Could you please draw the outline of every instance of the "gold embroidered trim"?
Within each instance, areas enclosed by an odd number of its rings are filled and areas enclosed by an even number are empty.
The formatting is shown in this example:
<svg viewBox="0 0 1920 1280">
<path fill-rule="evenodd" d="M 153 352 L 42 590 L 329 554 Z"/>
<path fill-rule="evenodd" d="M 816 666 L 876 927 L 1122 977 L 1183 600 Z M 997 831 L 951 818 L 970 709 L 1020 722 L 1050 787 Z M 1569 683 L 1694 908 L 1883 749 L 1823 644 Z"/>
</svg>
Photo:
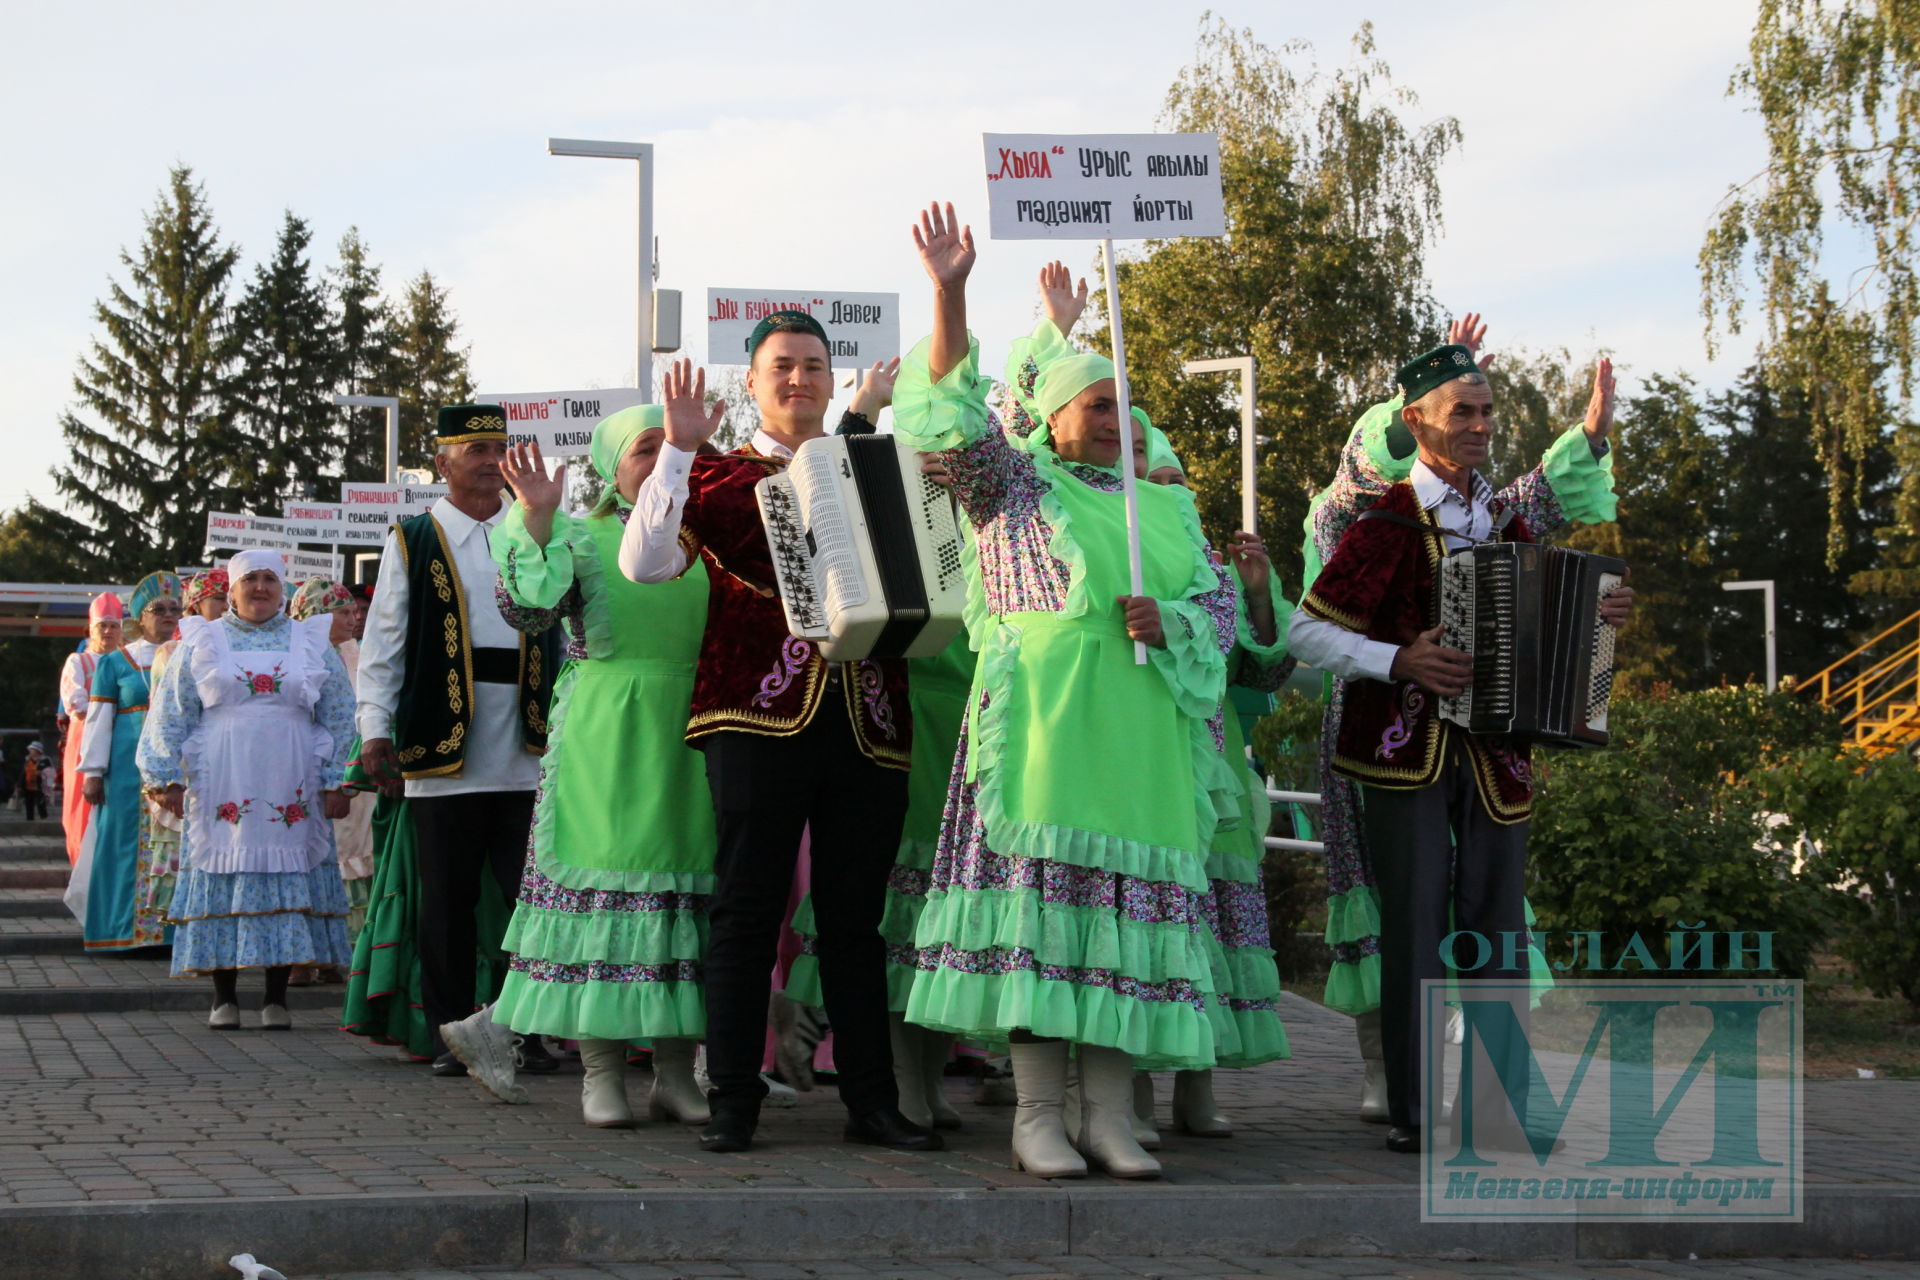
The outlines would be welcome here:
<svg viewBox="0 0 1920 1280">
<path fill-rule="evenodd" d="M 436 754 L 445 755 L 449 754 L 460 748 L 466 733 L 466 724 L 456 722 L 447 738 L 436 744 L 435 750 Z"/>
<path fill-rule="evenodd" d="M 429 565 L 429 571 L 437 594 L 443 603 L 449 603 L 452 599 L 452 592 L 445 566 L 440 562 L 435 562 Z"/>
<path fill-rule="evenodd" d="M 447 692 L 450 710 L 457 716 L 465 710 L 465 703 L 460 685 L 459 674 L 456 670 L 449 669 L 447 673 Z"/>
<path fill-rule="evenodd" d="M 1480 799 L 1489 817 L 1499 824 L 1512 825 L 1528 820 L 1531 814 L 1531 798 L 1518 805 L 1507 802 L 1500 792 L 1497 774 L 1490 754 L 1481 743 L 1470 735 L 1466 735 L 1466 751 L 1472 766 Z"/>
<path fill-rule="evenodd" d="M 1336 624 L 1350 631 L 1365 632 L 1365 627 L 1356 616 L 1335 609 L 1315 593 L 1311 591 L 1302 599 L 1299 606 L 1313 616 Z"/>
</svg>

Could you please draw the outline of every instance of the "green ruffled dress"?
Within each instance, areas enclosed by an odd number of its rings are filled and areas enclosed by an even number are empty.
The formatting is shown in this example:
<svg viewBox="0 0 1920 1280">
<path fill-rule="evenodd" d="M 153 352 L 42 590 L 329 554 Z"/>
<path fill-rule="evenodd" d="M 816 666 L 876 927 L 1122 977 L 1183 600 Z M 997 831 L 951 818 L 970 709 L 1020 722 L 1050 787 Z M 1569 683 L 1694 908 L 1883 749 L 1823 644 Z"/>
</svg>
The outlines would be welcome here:
<svg viewBox="0 0 1920 1280">
<path fill-rule="evenodd" d="M 493 1018 L 519 1032 L 578 1039 L 701 1038 L 707 1027 L 701 975 L 707 939 L 706 902 L 714 887 L 715 833 L 702 756 L 683 742 L 706 615 L 709 579 L 699 559 L 678 579 L 655 585 L 633 584 L 616 567 L 626 512 L 580 519 L 557 513 L 545 548 L 533 542 L 517 503 L 492 540 L 504 613 L 521 629 L 540 631 L 562 614 L 574 638 L 573 653 L 556 686 L 521 891 L 503 945 L 512 958 Z"/>
<path fill-rule="evenodd" d="M 896 432 L 917 449 L 941 452 L 974 530 L 987 619 L 942 832 L 916 937 L 917 967 L 906 1009 L 907 1021 L 960 1036 L 999 1041 L 1014 1029 L 1123 1051 L 1160 1066 L 1211 1067 L 1217 1054 L 1208 1004 L 1214 979 L 1202 924 L 1212 837 L 1234 787 L 1207 722 L 1221 704 L 1235 593 L 1209 559 L 1189 491 L 1141 484 L 1139 494 L 1146 593 L 1160 600 L 1168 644 L 1138 666 L 1114 598 L 1130 593 L 1123 495 L 1113 471 L 1063 463 L 1042 443 L 1016 449 L 988 414 L 973 354 L 937 384 L 929 380 L 924 342 L 904 363 L 894 402 Z"/>
</svg>

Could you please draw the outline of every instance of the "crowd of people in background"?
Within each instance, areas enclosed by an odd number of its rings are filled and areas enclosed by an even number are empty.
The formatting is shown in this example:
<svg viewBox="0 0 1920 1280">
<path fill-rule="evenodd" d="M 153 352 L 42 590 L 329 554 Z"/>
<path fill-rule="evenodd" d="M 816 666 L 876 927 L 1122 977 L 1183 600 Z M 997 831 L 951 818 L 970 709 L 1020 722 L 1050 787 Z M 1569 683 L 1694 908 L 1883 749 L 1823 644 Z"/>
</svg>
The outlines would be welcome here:
<svg viewBox="0 0 1920 1280">
<path fill-rule="evenodd" d="M 64 772 L 72 904 L 91 951 L 171 946 L 173 973 L 212 982 L 211 1029 L 240 1028 L 240 971 L 263 971 L 260 1028 L 290 1028 L 289 984 L 345 980 L 343 1027 L 513 1104 L 529 1100 L 519 1074 L 557 1070 L 556 1043 L 579 1055 L 585 1124 L 636 1124 L 625 1086 L 630 1060 L 651 1063 L 648 1118 L 692 1125 L 709 1152 L 752 1147 L 766 1100 L 806 1069 L 771 1043 L 772 993 L 824 1009 L 850 1142 L 929 1152 L 961 1121 L 940 1084 L 961 1046 L 1011 1061 L 1014 1163 L 1042 1177 L 1159 1175 L 1153 1072 L 1173 1072 L 1171 1118 L 1185 1134 L 1230 1138 L 1211 1075 L 1289 1056 L 1260 877 L 1269 806 L 1228 688 L 1278 689 L 1303 656 L 1333 677 L 1325 740 L 1331 1004 L 1361 1016 L 1365 1119 L 1391 1122 L 1390 1148 L 1418 1150 L 1410 994 L 1448 922 L 1524 931 L 1526 744 L 1470 738 L 1427 711 L 1429 699 L 1461 687 L 1461 656 L 1438 643 L 1429 545 L 1533 538 L 1571 520 L 1611 520 L 1611 371 L 1600 368 L 1584 433 L 1568 432 L 1535 472 L 1497 493 L 1479 474 L 1493 424 L 1475 317 L 1400 371 L 1400 395 L 1363 416 L 1308 524 L 1309 581 L 1289 604 L 1254 532 L 1210 543 L 1169 438 L 1120 396 L 1113 362 L 1072 342 L 1088 293 L 1058 262 L 1040 272 L 1041 322 L 1014 344 L 996 407 L 965 314 L 974 243 L 950 207 L 930 207 L 911 237 L 933 289 L 934 331 L 902 360 L 868 368 L 834 431 L 865 434 L 890 404 L 895 435 L 951 493 L 966 536 L 967 625 L 938 656 L 834 662 L 788 631 L 753 487 L 828 430 L 830 335 L 804 311 L 766 316 L 748 343 L 758 431 L 730 453 L 710 443 L 723 417 L 688 361 L 668 371 L 663 404 L 623 410 L 597 425 L 588 457 L 601 497 L 578 513 L 534 446 L 512 446 L 498 405 L 451 405 L 438 413 L 435 462 L 449 492 L 390 531 L 371 595 L 324 578 L 291 584 L 279 553 L 249 550 L 185 582 L 164 569 L 92 605 L 88 640 L 62 673 L 66 768 L 33 747 L 28 764 L 42 808 Z M 1129 581 L 1127 491 L 1136 490 L 1143 586 Z"/>
</svg>

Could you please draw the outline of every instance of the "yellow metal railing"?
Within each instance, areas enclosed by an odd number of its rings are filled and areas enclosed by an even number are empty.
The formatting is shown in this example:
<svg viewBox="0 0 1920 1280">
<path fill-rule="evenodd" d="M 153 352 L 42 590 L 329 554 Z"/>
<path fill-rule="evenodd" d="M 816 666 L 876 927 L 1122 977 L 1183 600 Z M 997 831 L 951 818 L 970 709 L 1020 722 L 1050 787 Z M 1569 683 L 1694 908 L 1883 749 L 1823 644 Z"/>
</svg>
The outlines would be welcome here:
<svg viewBox="0 0 1920 1280">
<path fill-rule="evenodd" d="M 1888 752 L 1920 736 L 1920 610 L 1873 637 L 1820 672 L 1799 683 L 1799 692 L 1812 695 L 1824 706 L 1840 710 L 1843 723 L 1852 731 L 1855 745 L 1876 754 Z"/>
</svg>

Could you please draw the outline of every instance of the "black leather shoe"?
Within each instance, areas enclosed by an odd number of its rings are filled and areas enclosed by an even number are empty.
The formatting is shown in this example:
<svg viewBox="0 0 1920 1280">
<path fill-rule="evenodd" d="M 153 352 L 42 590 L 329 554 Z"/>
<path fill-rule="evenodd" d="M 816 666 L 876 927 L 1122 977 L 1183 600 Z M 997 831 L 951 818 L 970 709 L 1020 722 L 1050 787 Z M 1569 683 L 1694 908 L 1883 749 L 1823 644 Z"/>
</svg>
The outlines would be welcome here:
<svg viewBox="0 0 1920 1280">
<path fill-rule="evenodd" d="M 1402 1154 L 1419 1154 L 1422 1148 L 1420 1132 L 1417 1128 L 1394 1126 L 1389 1129 L 1385 1144 L 1388 1150 Z"/>
<path fill-rule="evenodd" d="M 709 1124 L 699 1134 L 699 1145 L 704 1150 L 717 1153 L 742 1152 L 750 1149 L 757 1124 L 757 1113 L 719 1108 L 713 1108 Z"/>
<path fill-rule="evenodd" d="M 444 1052 L 433 1060 L 432 1072 L 435 1076 L 446 1077 L 464 1077 L 468 1075 L 468 1068 L 452 1052 Z"/>
<path fill-rule="evenodd" d="M 559 1071 L 560 1062 L 545 1047 L 542 1037 L 534 1034 L 515 1038 L 515 1055 L 517 1070 L 532 1074 L 549 1074 Z"/>
<path fill-rule="evenodd" d="M 931 1151 L 944 1149 L 943 1139 L 931 1129 L 923 1128 L 909 1121 L 896 1108 L 880 1108 L 864 1113 L 850 1114 L 842 1136 L 845 1142 L 907 1150 Z"/>
</svg>

